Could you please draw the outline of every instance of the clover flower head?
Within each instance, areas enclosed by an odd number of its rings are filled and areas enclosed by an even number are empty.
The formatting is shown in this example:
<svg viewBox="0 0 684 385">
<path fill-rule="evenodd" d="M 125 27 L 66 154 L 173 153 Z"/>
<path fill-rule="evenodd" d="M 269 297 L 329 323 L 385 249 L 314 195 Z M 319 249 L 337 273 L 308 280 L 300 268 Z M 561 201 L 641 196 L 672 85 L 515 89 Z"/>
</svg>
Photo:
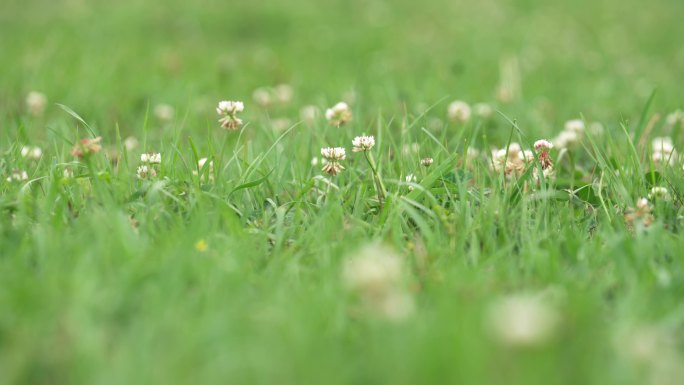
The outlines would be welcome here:
<svg viewBox="0 0 684 385">
<path fill-rule="evenodd" d="M 157 104 L 154 108 L 154 115 L 158 120 L 162 122 L 167 123 L 173 120 L 175 113 L 174 108 L 167 104 L 161 103 L 163 104 Z"/>
<path fill-rule="evenodd" d="M 327 109 L 325 113 L 325 116 L 328 121 L 330 125 L 338 127 L 342 125 L 347 123 L 352 120 L 352 114 L 351 110 L 346 102 L 339 102 L 332 107 Z"/>
<path fill-rule="evenodd" d="M 492 117 L 494 113 L 494 109 L 490 104 L 484 103 L 478 103 L 473 106 L 473 110 L 475 115 L 482 119 L 488 119 Z"/>
<path fill-rule="evenodd" d="M 434 161 L 434 159 L 430 157 L 427 157 L 420 160 L 420 164 L 425 167 L 428 167 L 432 165 Z"/>
<path fill-rule="evenodd" d="M 358 136 L 353 139 L 352 143 L 353 147 L 352 152 L 359 152 L 368 151 L 375 146 L 375 140 L 373 136 L 368 136 L 362 135 L 364 136 Z"/>
<path fill-rule="evenodd" d="M 647 197 L 651 200 L 659 199 L 664 200 L 668 200 L 670 197 L 669 191 L 666 187 L 656 186 L 651 189 Z"/>
<path fill-rule="evenodd" d="M 142 165 L 138 167 L 136 172 L 139 179 L 148 179 L 153 178 L 157 176 L 156 170 L 152 167 L 148 165 Z"/>
<path fill-rule="evenodd" d="M 559 317 L 555 309 L 545 303 L 537 296 L 529 294 L 514 294 L 501 299 L 491 306 L 489 317 L 489 325 L 492 336 L 505 345 L 520 348 L 532 347 L 542 345 L 549 341 L 554 335 L 559 321 Z"/>
<path fill-rule="evenodd" d="M 447 111 L 447 115 L 450 120 L 457 123 L 465 123 L 470 119 L 471 115 L 471 109 L 469 105 L 464 101 L 456 100 L 449 104 Z"/>
<path fill-rule="evenodd" d="M 42 150 L 40 147 L 32 146 L 23 146 L 20 152 L 22 157 L 34 160 L 40 159 L 42 155 Z"/>
<path fill-rule="evenodd" d="M 140 158 L 141 162 L 151 164 L 160 164 L 161 162 L 161 154 L 159 153 L 143 153 Z"/>
<path fill-rule="evenodd" d="M 36 91 L 32 91 L 27 94 L 26 100 L 26 106 L 29 113 L 34 116 L 39 116 L 43 114 L 47 104 L 47 97 L 43 93 Z"/>
<path fill-rule="evenodd" d="M 535 142 L 534 145 L 535 150 L 539 151 L 540 152 L 547 152 L 553 148 L 553 144 L 549 141 L 544 139 L 540 139 Z"/>
<path fill-rule="evenodd" d="M 7 182 L 14 182 L 27 181 L 28 179 L 28 175 L 26 171 L 17 169 L 12 171 L 9 177 L 6 178 Z"/>
<path fill-rule="evenodd" d="M 78 141 L 73 147 L 71 153 L 74 156 L 80 158 L 84 158 L 101 151 L 102 147 L 100 143 L 102 138 L 100 136 L 93 138 L 84 138 Z"/>
</svg>

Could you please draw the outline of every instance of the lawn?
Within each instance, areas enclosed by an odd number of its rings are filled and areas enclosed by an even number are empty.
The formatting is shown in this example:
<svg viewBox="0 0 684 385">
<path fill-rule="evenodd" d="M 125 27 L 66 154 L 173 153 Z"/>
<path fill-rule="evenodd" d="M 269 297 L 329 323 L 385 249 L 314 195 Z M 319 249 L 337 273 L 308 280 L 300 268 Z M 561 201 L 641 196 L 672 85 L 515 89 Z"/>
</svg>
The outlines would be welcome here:
<svg viewBox="0 0 684 385">
<path fill-rule="evenodd" d="M 677 0 L 424 0 L 318 0 L 186 1 L 4 0 L 0 14 L 0 384 L 578 384 L 677 385 L 684 379 L 684 158 L 684 44 L 684 2 Z"/>
</svg>

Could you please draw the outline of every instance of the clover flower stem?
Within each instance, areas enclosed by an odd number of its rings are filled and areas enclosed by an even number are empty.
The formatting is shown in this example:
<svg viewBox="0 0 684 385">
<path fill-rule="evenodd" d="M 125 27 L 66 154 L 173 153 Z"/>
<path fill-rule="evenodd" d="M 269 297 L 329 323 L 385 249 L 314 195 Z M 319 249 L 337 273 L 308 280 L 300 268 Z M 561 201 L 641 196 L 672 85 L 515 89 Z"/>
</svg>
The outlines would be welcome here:
<svg viewBox="0 0 684 385">
<path fill-rule="evenodd" d="M 369 151 L 364 151 L 365 156 L 368 163 L 373 173 L 373 177 L 375 183 L 379 201 L 383 202 L 387 194 L 383 181 L 378 172 L 376 164 L 371 152 Z"/>
</svg>

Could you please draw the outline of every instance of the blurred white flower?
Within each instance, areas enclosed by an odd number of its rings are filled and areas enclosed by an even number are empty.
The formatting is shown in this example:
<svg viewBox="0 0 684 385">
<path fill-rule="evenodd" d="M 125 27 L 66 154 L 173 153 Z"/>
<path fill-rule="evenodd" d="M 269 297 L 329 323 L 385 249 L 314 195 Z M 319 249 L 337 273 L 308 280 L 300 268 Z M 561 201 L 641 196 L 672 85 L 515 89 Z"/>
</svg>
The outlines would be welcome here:
<svg viewBox="0 0 684 385">
<path fill-rule="evenodd" d="M 398 321 L 405 319 L 414 312 L 414 304 L 412 296 L 405 289 L 403 279 L 403 266 L 401 258 L 390 248 L 376 244 L 371 244 L 364 247 L 345 262 L 342 277 L 346 288 L 353 294 L 358 296 L 363 311 L 389 320 Z"/>
<path fill-rule="evenodd" d="M 10 175 L 10 176 L 5 179 L 9 182 L 11 182 L 16 181 L 14 182 L 24 181 L 28 180 L 28 175 L 26 171 L 22 170 L 13 170 Z"/>
<path fill-rule="evenodd" d="M 156 170 L 150 166 L 146 165 L 142 165 L 137 168 L 137 177 L 141 179 L 146 179 L 153 178 L 157 176 Z"/>
<path fill-rule="evenodd" d="M 252 96 L 256 104 L 262 107 L 266 107 L 272 104 L 272 99 L 271 94 L 268 88 L 264 87 L 261 87 L 254 90 Z"/>
<path fill-rule="evenodd" d="M 417 183 L 417 179 L 415 175 L 413 174 L 407 174 L 405 178 L 405 182 L 408 184 L 412 184 Z M 408 190 L 411 191 L 415 190 L 414 189 L 414 186 L 408 186 Z"/>
<path fill-rule="evenodd" d="M 484 103 L 478 103 L 473 106 L 474 114 L 479 117 L 483 119 L 488 119 L 492 117 L 494 113 L 494 109 L 490 104 Z"/>
<path fill-rule="evenodd" d="M 373 136 L 368 136 L 362 135 L 364 136 L 358 136 L 353 139 L 352 143 L 353 147 L 352 152 L 359 152 L 368 151 L 373 148 L 375 144 L 375 140 Z"/>
<path fill-rule="evenodd" d="M 325 116 L 331 126 L 332 125 L 338 127 L 352 120 L 352 113 L 347 103 L 343 102 L 339 102 L 332 107 L 326 110 Z"/>
<path fill-rule="evenodd" d="M 465 123 L 470 119 L 471 115 L 471 108 L 467 103 L 463 101 L 457 100 L 449 104 L 447 111 L 447 115 L 450 120 L 457 123 Z"/>
<path fill-rule="evenodd" d="M 583 120 L 579 119 L 574 119 L 576 120 L 570 120 L 565 123 L 564 128 L 565 131 L 574 132 L 579 134 L 583 133 L 585 129 L 585 125 Z"/>
<path fill-rule="evenodd" d="M 648 195 L 648 199 L 653 200 L 658 200 L 656 199 L 665 200 L 669 200 L 670 196 L 668 189 L 664 187 L 658 186 L 656 186 L 651 189 Z"/>
<path fill-rule="evenodd" d="M 420 160 L 420 164 L 425 167 L 428 167 L 432 165 L 434 161 L 433 158 L 429 157 L 427 157 Z"/>
<path fill-rule="evenodd" d="M 161 154 L 159 153 L 142 153 L 140 157 L 141 162 L 145 163 L 154 164 L 160 164 L 161 162 Z"/>
<path fill-rule="evenodd" d="M 309 105 L 302 107 L 300 110 L 300 119 L 305 122 L 309 124 L 311 124 L 315 121 L 319 114 L 319 108 L 313 105 Z"/>
<path fill-rule="evenodd" d="M 47 103 L 47 97 L 42 93 L 36 91 L 32 91 L 27 94 L 26 100 L 26 106 L 29 113 L 34 116 L 39 116 L 43 114 L 45 110 Z"/>
<path fill-rule="evenodd" d="M 581 135 L 574 131 L 561 131 L 556 138 L 553 139 L 553 146 L 561 149 L 571 147 L 578 143 L 581 139 Z"/>
<path fill-rule="evenodd" d="M 137 148 L 139 144 L 138 139 L 132 136 L 130 136 L 125 138 L 123 143 L 125 148 L 127 151 L 131 151 L 136 148 Z"/>
<path fill-rule="evenodd" d="M 290 103 L 292 99 L 294 94 L 292 86 L 285 84 L 280 84 L 274 87 L 274 91 L 275 99 L 280 103 L 285 104 Z"/>
<path fill-rule="evenodd" d="M 534 145 L 535 150 L 539 151 L 540 152 L 547 152 L 551 149 L 553 148 L 553 144 L 549 141 L 544 139 L 540 139 L 535 142 Z"/>
<path fill-rule="evenodd" d="M 25 158 L 36 160 L 40 159 L 42 155 L 42 150 L 40 147 L 32 146 L 23 146 L 21 149 L 21 156 Z"/>
<path fill-rule="evenodd" d="M 489 315 L 489 324 L 492 334 L 500 343 L 513 347 L 529 347 L 542 345 L 550 340 L 553 336 L 559 322 L 559 316 L 555 309 L 546 304 L 537 296 L 526 294 L 515 294 L 506 297 L 498 301 L 491 307 Z"/>
<path fill-rule="evenodd" d="M 174 118 L 175 112 L 172 106 L 163 103 L 161 104 L 157 104 L 154 108 L 154 114 L 157 119 L 162 122 L 165 123 L 171 122 Z"/>
</svg>

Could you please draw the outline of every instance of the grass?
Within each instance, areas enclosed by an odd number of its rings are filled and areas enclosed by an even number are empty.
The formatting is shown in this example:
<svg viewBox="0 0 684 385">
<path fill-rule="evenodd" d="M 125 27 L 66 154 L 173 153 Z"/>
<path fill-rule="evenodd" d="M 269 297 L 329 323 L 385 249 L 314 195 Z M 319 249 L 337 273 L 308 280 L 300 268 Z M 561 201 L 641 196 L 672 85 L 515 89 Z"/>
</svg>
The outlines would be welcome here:
<svg viewBox="0 0 684 385">
<path fill-rule="evenodd" d="M 665 165 L 651 162 L 651 139 L 669 134 L 677 148 L 682 148 L 681 126 L 667 124 L 664 116 L 682 106 L 684 91 L 679 83 L 684 64 L 682 2 L 673 0 L 477 1 L 315 1 L 186 2 L 24 1 L 8 0 L 0 17 L 0 304 L 0 384 L 230 383 L 303 384 L 393 383 L 558 384 L 676 384 L 683 373 L 684 279 L 682 204 L 684 181 L 681 162 Z M 534 178 L 535 161 L 513 181 L 489 169 L 490 150 L 517 142 L 530 149 L 536 139 L 556 137 L 567 120 L 580 118 L 588 127 L 582 142 L 567 152 L 554 148 L 555 176 L 538 184 Z M 401 273 L 390 285 L 414 305 L 404 316 L 393 316 L 344 283 L 351 262 L 368 254 L 387 254 L 401 265 Z M 463 125 L 446 120 L 447 105 L 454 99 L 489 103 L 497 110 L 490 119 L 474 117 Z M 244 126 L 234 133 L 220 129 L 214 106 L 223 99 L 245 100 Z M 380 203 L 373 174 L 363 154 L 351 152 L 351 139 L 364 133 L 376 137 L 372 152 L 388 196 Z M 331 178 L 310 162 L 326 146 L 347 147 L 343 173 Z M 653 224 L 627 223 L 637 201 L 656 186 L 667 187 L 671 199 L 651 199 Z M 254 89 L 290 83 L 293 100 L 264 108 L 251 99 Z M 350 100 L 354 120 L 338 128 L 329 126 L 320 113 L 342 99 Z M 102 135 L 103 151 L 80 161 L 69 154 L 76 140 Z M 141 152 L 162 153 L 157 177 L 144 180 L 135 177 Z M 49 101 L 43 115 L 32 116 L 23 102 L 32 89 L 45 93 Z M 506 337 L 520 319 L 539 338 L 528 344 Z M 154 109 L 163 102 L 176 110 L 172 121 L 159 120 Z M 316 105 L 320 115 L 311 122 L 300 119 L 300 107 Z M 22 146 L 42 147 L 40 159 L 22 157 Z M 551 332 L 541 338 L 545 311 L 553 315 Z M 5 181 L 15 170 L 25 170 L 27 181 Z M 466 147 L 479 148 L 482 156 L 467 162 Z M 128 151 L 123 140 L 132 136 L 140 143 Z M 523 298 L 523 311 L 505 305 Z M 424 157 L 435 158 L 431 167 L 419 166 Z M 511 97 L 501 101 L 501 84 Z M 373 248 L 379 242 L 394 251 Z M 598 121 L 604 130 L 588 129 Z"/>
</svg>

